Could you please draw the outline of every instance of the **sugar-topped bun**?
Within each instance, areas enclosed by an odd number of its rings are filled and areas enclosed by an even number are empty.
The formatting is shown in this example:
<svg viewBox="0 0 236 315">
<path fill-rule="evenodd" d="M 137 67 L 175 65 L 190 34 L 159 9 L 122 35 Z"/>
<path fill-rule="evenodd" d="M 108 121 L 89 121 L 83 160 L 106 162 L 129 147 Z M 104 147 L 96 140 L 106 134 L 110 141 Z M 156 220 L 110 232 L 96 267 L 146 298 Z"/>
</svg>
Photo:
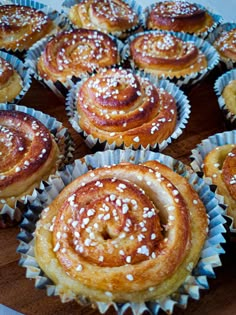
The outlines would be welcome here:
<svg viewBox="0 0 236 315">
<path fill-rule="evenodd" d="M 204 160 L 203 169 L 206 177 L 210 177 L 212 181 L 217 187 L 217 192 L 224 197 L 224 201 L 227 207 L 226 211 L 228 215 L 234 219 L 234 227 L 236 227 L 236 144 L 225 144 L 227 145 L 217 146 L 207 154 Z"/>
<path fill-rule="evenodd" d="M 227 62 L 229 60 L 236 62 L 236 28 L 234 28 L 230 30 L 229 31 L 225 30 L 221 33 L 219 35 L 216 39 L 213 44 L 214 46 L 218 52 L 222 60 Z"/>
<path fill-rule="evenodd" d="M 86 133 L 103 142 L 114 143 L 118 146 L 122 145 L 129 146 L 136 148 L 140 146 L 146 147 L 149 145 L 153 146 L 167 139 L 173 132 L 176 125 L 177 113 L 177 109 L 175 100 L 170 93 L 163 89 L 155 87 L 147 78 L 143 78 L 135 74 L 128 70 L 120 69 L 111 69 L 101 72 L 87 79 L 81 86 L 78 92 L 78 97 L 76 103 L 77 109 L 79 116 L 79 125 Z"/>
<path fill-rule="evenodd" d="M 181 32 L 194 33 L 196 34 L 207 31 L 207 29 L 213 25 L 213 19 L 209 13 L 204 9 L 197 6 L 196 4 L 185 1 L 163 1 L 155 4 L 151 10 L 148 15 L 147 21 L 147 25 L 148 29 L 173 30 L 171 31 Z"/>
<path fill-rule="evenodd" d="M 96 29 L 106 33 L 116 34 L 122 36 L 122 34 L 126 32 L 132 28 L 138 26 L 138 16 L 127 3 L 121 0 L 84 0 L 73 6 L 70 10 L 68 15 L 70 19 L 75 26 L 80 27 L 91 29 Z"/>
<path fill-rule="evenodd" d="M 179 77 L 192 74 L 201 70 L 207 67 L 207 60 L 205 56 L 192 41 L 185 41 L 173 35 L 165 33 L 155 32 L 147 32 L 135 37 L 130 43 L 130 54 L 132 59 L 137 67 L 144 70 L 144 71 L 152 73 L 160 77 L 164 76 L 167 77 Z"/>
<path fill-rule="evenodd" d="M 162 298 L 175 291 L 184 281 L 198 261 L 207 233 L 207 217 L 205 208 L 198 195 L 193 189 L 186 179 L 157 161 L 149 161 L 143 164 L 124 163 L 95 169 L 80 176 L 70 183 L 43 212 L 36 228 L 35 251 L 36 260 L 43 271 L 55 284 L 60 295 L 68 299 L 73 298 L 86 297 L 94 301 L 116 302 L 133 301 L 137 302 L 154 300 L 158 298 Z"/>
<path fill-rule="evenodd" d="M 49 17 L 42 12 L 31 7 L 25 6 L 15 5 L 0 5 L 0 48 L 8 50 L 18 50 L 22 51 L 30 47 L 37 41 L 42 38 L 46 35 L 50 34 L 55 28 L 53 21 L 49 19 Z"/>
<path fill-rule="evenodd" d="M 65 82 L 73 76 L 78 77 L 82 74 L 90 72 L 90 73 L 100 68 L 111 66 L 119 62 L 119 55 L 116 43 L 110 36 L 98 31 L 79 28 L 81 29 L 63 32 L 56 35 L 47 43 L 45 48 L 40 57 L 37 66 L 38 72 L 41 77 L 47 80 Z"/>
<path fill-rule="evenodd" d="M 48 179 L 49 175 L 55 173 L 58 167 L 60 160 L 60 154 L 59 149 L 53 137 L 48 129 L 38 120 L 34 117 L 22 112 L 14 110 L 0 110 L 0 141 L 1 145 L 0 154 L 0 197 L 1 201 L 0 205 L 0 209 L 6 204 L 12 207 L 14 207 L 16 201 L 32 192 L 34 188 L 38 186 L 41 181 Z"/>
<path fill-rule="evenodd" d="M 8 62 L 4 59 L 0 57 L 0 102 L 4 103 L 5 102 L 9 102 L 13 100 L 19 94 L 22 89 L 22 80 L 20 76 L 10 63 Z"/>
</svg>

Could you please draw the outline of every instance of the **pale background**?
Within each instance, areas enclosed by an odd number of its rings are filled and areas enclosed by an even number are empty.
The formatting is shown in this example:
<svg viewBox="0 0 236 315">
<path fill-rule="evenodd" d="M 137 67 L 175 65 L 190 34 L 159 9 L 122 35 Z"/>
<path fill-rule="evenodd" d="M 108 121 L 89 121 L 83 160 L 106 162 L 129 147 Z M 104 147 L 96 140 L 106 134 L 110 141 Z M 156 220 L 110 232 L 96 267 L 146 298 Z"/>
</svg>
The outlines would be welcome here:
<svg viewBox="0 0 236 315">
<path fill-rule="evenodd" d="M 189 0 L 187 1 L 197 3 L 204 5 L 207 9 L 211 9 L 214 13 L 221 15 L 224 18 L 225 22 L 236 22 L 236 0 L 197 0 L 193 1 Z M 64 0 L 38 0 L 38 2 L 44 3 L 51 7 L 55 8 L 60 11 L 61 5 Z M 152 3 L 156 2 L 158 1 L 152 0 L 145 0 L 147 1 L 135 0 L 144 7 Z"/>
</svg>

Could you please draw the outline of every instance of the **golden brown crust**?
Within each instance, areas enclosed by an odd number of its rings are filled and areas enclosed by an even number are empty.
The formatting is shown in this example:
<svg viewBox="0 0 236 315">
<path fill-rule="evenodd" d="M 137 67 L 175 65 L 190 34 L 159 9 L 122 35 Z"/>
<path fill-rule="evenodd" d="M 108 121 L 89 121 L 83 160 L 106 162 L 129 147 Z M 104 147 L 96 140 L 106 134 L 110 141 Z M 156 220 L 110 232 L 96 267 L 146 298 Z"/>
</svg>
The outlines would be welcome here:
<svg viewBox="0 0 236 315">
<path fill-rule="evenodd" d="M 147 19 L 147 27 L 150 29 L 156 29 L 172 31 L 178 32 L 199 33 L 207 31 L 207 29 L 213 25 L 213 18 L 208 14 L 206 10 L 200 8 L 196 5 L 185 1 L 167 1 L 156 3 L 150 12 Z"/>
<path fill-rule="evenodd" d="M 46 127 L 39 121 L 33 117 L 22 112 L 16 111 L 0 110 L 0 138 L 1 142 L 0 165 L 0 189 L 1 207 L 6 203 L 11 206 L 14 206 L 15 202 L 22 197 L 32 192 L 34 188 L 38 186 L 41 181 L 48 178 L 50 174 L 54 174 L 58 166 L 59 158 L 59 150 L 52 136 Z"/>
<path fill-rule="evenodd" d="M 234 115 L 236 115 L 236 80 L 233 80 L 227 84 L 223 90 L 222 95 L 222 96 L 224 99 L 225 104 L 227 109 Z"/>
<path fill-rule="evenodd" d="M 19 50 L 21 51 L 27 49 L 33 45 L 37 41 L 47 35 L 51 33 L 55 27 L 54 23 L 41 11 L 35 9 L 27 6 L 13 5 L 0 5 L 0 47 L 9 50 Z"/>
<path fill-rule="evenodd" d="M 83 29 L 80 29 L 58 34 L 51 39 L 47 44 L 38 62 L 37 66 L 39 75 L 47 80 L 51 80 L 54 82 L 58 80 L 64 82 L 73 76 L 77 77 L 84 73 L 90 72 L 90 73 L 99 68 L 108 67 L 118 63 L 119 61 L 119 54 L 115 42 L 107 35 L 99 31 Z"/>
<path fill-rule="evenodd" d="M 178 77 L 188 75 L 199 71 L 207 67 L 207 62 L 206 58 L 196 46 L 192 42 L 184 41 L 177 37 L 170 34 L 156 33 L 145 33 L 138 36 L 131 41 L 130 46 L 130 55 L 136 66 L 148 72 L 152 73 L 158 76 Z"/>
<path fill-rule="evenodd" d="M 168 92 L 161 88 L 156 88 L 150 81 L 132 73 L 131 71 L 122 69 L 111 69 L 97 74 L 91 77 L 84 82 L 79 90 L 77 101 L 77 109 L 79 116 L 79 125 L 86 133 L 103 142 L 106 141 L 110 144 L 114 143 L 118 146 L 123 144 L 127 147 L 132 145 L 135 149 L 140 146 L 146 147 L 149 145 L 153 146 L 167 139 L 174 131 L 176 125 L 177 113 L 176 103 L 174 99 Z"/>
<path fill-rule="evenodd" d="M 128 4 L 120 0 L 94 0 L 85 0 L 73 6 L 70 10 L 68 15 L 70 19 L 75 26 L 80 27 L 91 29 L 96 29 L 101 31 L 105 33 L 121 33 L 125 32 L 133 27 L 137 26 L 138 22 L 138 18 L 136 14 Z"/>
<path fill-rule="evenodd" d="M 236 226 L 235 221 L 236 223 L 236 176 L 235 178 L 236 170 L 236 144 L 227 144 L 225 145 L 219 146 L 210 151 L 206 156 L 204 160 L 204 166 L 203 170 L 206 177 L 210 177 L 212 181 L 217 187 L 217 192 L 224 197 L 224 201 L 227 206 L 226 210 L 228 215 L 234 219 L 234 227 Z"/>
<path fill-rule="evenodd" d="M 36 232 L 35 252 L 37 261 L 43 270 L 55 283 L 63 296 L 75 296 L 82 295 L 96 301 L 144 301 L 166 296 L 176 290 L 181 284 L 197 262 L 207 233 L 207 218 L 204 206 L 198 196 L 185 179 L 157 161 L 151 161 L 140 165 L 126 163 L 95 169 L 79 177 L 65 188 L 43 213 L 37 225 Z"/>
<path fill-rule="evenodd" d="M 224 31 L 218 36 L 213 44 L 216 49 L 220 55 L 221 59 L 225 61 L 231 60 L 234 62 L 236 62 L 236 28 L 235 28 L 228 31 Z"/>
<path fill-rule="evenodd" d="M 10 63 L 8 62 L 4 59 L 0 57 L 0 102 L 7 102 L 11 101 L 19 94 L 22 89 L 22 80 L 20 76 Z"/>
</svg>

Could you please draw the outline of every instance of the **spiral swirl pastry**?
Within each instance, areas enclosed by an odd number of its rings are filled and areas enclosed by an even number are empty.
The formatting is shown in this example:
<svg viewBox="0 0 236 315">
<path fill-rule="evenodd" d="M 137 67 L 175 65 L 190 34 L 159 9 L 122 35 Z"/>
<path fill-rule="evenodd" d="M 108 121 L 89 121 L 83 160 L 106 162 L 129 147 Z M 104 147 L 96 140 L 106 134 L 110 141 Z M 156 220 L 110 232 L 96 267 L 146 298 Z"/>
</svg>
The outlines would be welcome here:
<svg viewBox="0 0 236 315">
<path fill-rule="evenodd" d="M 123 144 L 127 147 L 132 146 L 137 149 L 140 145 L 146 147 L 149 145 L 154 146 L 168 138 L 174 131 L 176 125 L 177 111 L 175 99 L 165 89 L 155 87 L 150 81 L 135 74 L 128 70 L 120 69 L 109 69 L 93 76 L 86 80 L 79 89 L 78 96 L 76 101 L 79 118 L 78 124 L 86 133 L 103 142 L 114 143 L 118 146 Z"/>
<path fill-rule="evenodd" d="M 205 209 L 197 194 L 191 187 L 187 180 L 157 161 L 149 161 L 143 164 L 122 163 L 89 171 L 69 184 L 43 212 L 36 229 L 35 252 L 37 261 L 47 276 L 57 284 L 61 294 L 68 294 L 74 296 L 82 295 L 97 301 L 139 301 L 150 300 L 164 296 L 176 290 L 190 272 L 198 260 L 207 232 L 207 219 Z"/>
<path fill-rule="evenodd" d="M 0 47 L 9 50 L 18 50 L 22 51 L 29 48 L 37 41 L 52 32 L 55 28 L 53 21 L 49 19 L 47 15 L 42 12 L 30 7 L 17 5 L 0 5 Z"/>
<path fill-rule="evenodd" d="M 204 160 L 204 164 L 203 170 L 206 177 L 210 177 L 212 181 L 217 187 L 217 192 L 224 197 L 224 201 L 227 206 L 227 214 L 231 216 L 234 220 L 234 228 L 236 225 L 236 164 L 236 144 L 227 144 L 225 145 L 219 146 L 210 151 L 206 156 Z"/>
<path fill-rule="evenodd" d="M 90 73 L 97 69 L 111 66 L 119 62 L 119 56 L 117 46 L 113 40 L 107 35 L 99 31 L 82 29 L 81 29 L 60 33 L 53 37 L 47 44 L 38 62 L 37 68 L 40 76 L 47 80 L 65 82 L 73 76 L 77 77 L 84 73 L 90 72 Z"/>
<path fill-rule="evenodd" d="M 236 28 L 235 28 L 228 31 L 224 31 L 221 33 L 213 44 L 216 49 L 220 55 L 221 59 L 227 61 L 227 60 L 231 60 L 234 62 L 236 62 Z"/>
<path fill-rule="evenodd" d="M 150 29 L 157 29 L 180 32 L 194 33 L 198 33 L 203 32 L 213 25 L 213 18 L 208 14 L 206 10 L 200 8 L 195 4 L 184 1 L 167 1 L 156 3 L 150 11 L 148 15 L 147 22 L 147 27 Z"/>
<path fill-rule="evenodd" d="M 22 80 L 20 76 L 10 63 L 6 61 L 6 60 L 0 57 L 0 102 L 6 102 L 11 101 L 19 94 L 22 89 Z"/>
<path fill-rule="evenodd" d="M 57 169 L 59 158 L 59 150 L 55 141 L 47 128 L 39 121 L 33 117 L 23 112 L 6 110 L 0 110 L 0 141 L 1 145 L 0 150 L 0 197 L 1 201 L 0 208 L 7 204 L 13 207 L 16 201 L 28 194 L 32 192 L 34 188 L 38 186 L 41 181 L 48 178 L 50 174 L 54 173 Z"/>
<path fill-rule="evenodd" d="M 148 72 L 153 73 L 158 76 L 178 77 L 188 75 L 199 71 L 207 67 L 207 61 L 204 55 L 196 46 L 193 42 L 184 41 L 177 37 L 169 34 L 159 33 L 145 33 L 133 39 L 130 43 L 130 55 L 136 66 Z"/>
<path fill-rule="evenodd" d="M 77 4 L 72 7 L 69 12 L 69 18 L 75 26 L 90 29 L 96 29 L 101 31 L 105 33 L 118 34 L 122 37 L 122 34 L 126 32 L 132 28 L 137 26 L 139 21 L 137 15 L 132 9 L 129 5 L 121 0 L 84 0 Z"/>
</svg>

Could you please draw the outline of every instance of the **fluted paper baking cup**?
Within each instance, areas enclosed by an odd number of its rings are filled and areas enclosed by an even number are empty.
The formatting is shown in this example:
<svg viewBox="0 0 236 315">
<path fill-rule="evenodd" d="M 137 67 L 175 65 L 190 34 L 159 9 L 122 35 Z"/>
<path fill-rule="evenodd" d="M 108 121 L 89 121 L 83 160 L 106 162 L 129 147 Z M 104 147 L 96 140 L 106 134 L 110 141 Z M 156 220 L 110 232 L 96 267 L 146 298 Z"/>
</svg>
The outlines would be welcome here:
<svg viewBox="0 0 236 315">
<path fill-rule="evenodd" d="M 169 314 L 173 313 L 175 305 L 181 307 L 187 307 L 188 300 L 190 297 L 196 300 L 200 299 L 200 290 L 209 288 L 208 282 L 208 278 L 215 277 L 214 268 L 221 265 L 220 254 L 225 253 L 221 246 L 225 241 L 222 233 L 225 233 L 223 211 L 214 195 L 206 183 L 181 162 L 170 157 L 162 154 L 149 151 L 118 150 L 112 151 L 98 152 L 75 161 L 72 165 L 67 166 L 63 172 L 59 172 L 60 176 L 41 192 L 37 192 L 37 196 L 31 202 L 21 224 L 21 231 L 18 236 L 20 244 L 17 250 L 21 255 L 19 263 L 21 266 L 26 268 L 26 277 L 35 280 L 35 288 L 47 289 L 47 294 L 51 296 L 59 294 L 62 302 L 74 300 L 81 304 L 85 304 L 89 303 L 88 299 L 82 296 L 76 296 L 72 294 L 66 294 L 60 295 L 59 289 L 47 276 L 40 268 L 35 258 L 34 251 L 34 233 L 36 222 L 40 218 L 40 213 L 60 192 L 64 187 L 76 178 L 92 169 L 99 167 L 112 165 L 124 162 L 130 162 L 136 164 L 151 160 L 156 160 L 166 165 L 176 172 L 185 177 L 199 195 L 205 206 L 209 217 L 209 232 L 198 263 L 186 280 L 176 292 L 160 300 L 142 303 L 108 303 L 92 302 L 103 314 L 112 306 L 119 315 L 125 314 L 126 310 L 130 309 L 133 315 L 140 315 L 146 312 L 157 315 L 161 309 Z"/>
<path fill-rule="evenodd" d="M 4 59 L 13 66 L 13 67 L 20 76 L 22 81 L 22 88 L 20 92 L 13 100 L 5 102 L 8 103 L 17 103 L 22 99 L 29 89 L 31 85 L 32 81 L 31 76 L 29 69 L 25 67 L 22 61 L 18 58 L 8 53 L 1 51 L 0 52 L 0 57 Z"/>
<path fill-rule="evenodd" d="M 213 10 L 207 8 L 200 4 L 195 3 L 191 3 L 202 9 L 213 18 L 213 24 L 204 31 L 202 32 L 196 32 L 195 34 L 191 34 L 197 36 L 203 39 L 207 39 L 207 36 L 219 25 L 223 22 L 223 20 L 222 16 L 219 15 L 214 13 Z M 147 30 L 147 19 L 151 11 L 155 5 L 157 3 L 153 3 L 145 8 L 143 11 L 143 19 L 144 17 L 143 24 L 144 26 Z"/>
<path fill-rule="evenodd" d="M 196 172 L 200 174 L 209 185 L 212 185 L 212 181 L 211 178 L 208 178 L 204 177 L 203 170 L 204 160 L 207 154 L 215 148 L 219 146 L 222 146 L 226 144 L 236 144 L 236 130 L 231 130 L 233 131 L 226 131 L 221 133 L 217 133 L 203 140 L 202 141 L 201 143 L 196 146 L 196 148 L 191 151 L 191 155 L 190 157 L 192 161 L 191 164 L 192 169 Z M 216 188 L 215 194 L 217 199 L 218 199 L 220 204 L 222 204 L 226 209 L 225 215 L 230 219 L 228 221 L 230 226 L 229 227 L 231 232 L 236 233 L 236 228 L 233 228 L 233 219 L 227 215 L 227 207 L 226 205 L 224 206 L 224 197 L 221 195 L 219 195 Z M 212 188 L 215 190 L 215 187 Z"/>
<path fill-rule="evenodd" d="M 155 30 L 147 31 L 135 34 L 130 36 L 126 41 L 122 50 L 121 55 L 122 60 L 125 64 L 128 60 L 132 69 L 137 69 L 137 67 L 132 59 L 130 55 L 130 43 L 137 37 L 142 35 L 151 33 L 152 34 L 158 34 L 162 33 L 165 34 L 169 34 L 178 38 L 186 42 L 191 42 L 206 56 L 208 66 L 200 71 L 193 73 L 189 75 L 178 77 L 180 78 L 174 77 L 170 77 L 166 75 L 161 75 L 161 78 L 165 78 L 170 80 L 180 87 L 184 87 L 193 85 L 205 78 L 208 73 L 218 64 L 219 60 L 219 56 L 215 48 L 207 41 L 200 38 L 196 36 L 185 33 L 177 32 L 170 32 Z"/>
<path fill-rule="evenodd" d="M 112 35 L 117 37 L 121 39 L 121 40 L 127 37 L 131 34 L 141 26 L 141 22 L 143 19 L 143 9 L 141 5 L 136 2 L 138 1 L 132 0 L 123 0 L 123 2 L 127 3 L 137 15 L 139 20 L 138 25 L 124 32 L 115 32 L 109 33 Z M 68 15 L 70 8 L 75 5 L 81 2 L 81 0 L 65 0 L 62 4 L 62 12 L 64 12 Z M 97 30 L 104 32 L 104 30 L 102 29 L 97 28 Z"/>
<path fill-rule="evenodd" d="M 219 106 L 223 114 L 227 128 L 230 129 L 235 129 L 236 127 L 236 114 L 231 112 L 230 111 L 226 105 L 224 97 L 223 98 L 222 93 L 224 89 L 231 81 L 236 80 L 236 69 L 233 69 L 228 71 L 219 77 L 217 79 L 214 84 L 214 90 L 217 96 Z"/>
<path fill-rule="evenodd" d="M 32 0 L 0 0 L 0 5 L 7 5 L 11 4 L 15 5 L 26 6 L 42 11 L 44 13 L 52 20 L 56 27 L 53 31 L 44 36 L 47 37 L 58 32 L 58 28 L 61 30 L 66 30 L 70 29 L 70 24 L 67 18 L 67 16 L 62 13 L 60 13 L 54 9 L 53 9 L 45 4 Z M 17 50 L 13 51 L 15 53 L 20 52 L 24 54 L 18 56 L 21 57 L 21 59 L 25 59 L 25 50 L 15 49 Z"/>
<path fill-rule="evenodd" d="M 236 28 L 236 23 L 230 22 L 221 24 L 215 29 L 210 33 L 209 33 L 207 37 L 207 41 L 212 45 L 214 45 L 214 43 L 219 36 L 223 34 L 221 33 L 228 32 L 233 29 Z M 222 58 L 219 54 L 219 58 L 220 62 L 219 66 L 223 64 L 225 67 L 227 71 L 228 68 L 228 70 L 232 69 L 236 67 L 236 62 L 232 60 L 224 58 Z"/>
<path fill-rule="evenodd" d="M 55 118 L 34 109 L 25 106 L 13 104 L 6 104 L 0 103 L 0 110 L 15 110 L 23 112 L 32 116 L 36 118 L 44 124 L 50 131 L 54 136 L 60 150 L 59 163 L 59 169 L 63 168 L 65 164 L 67 164 L 72 161 L 74 149 L 74 144 L 72 139 L 67 129 L 63 126 L 61 122 L 57 121 Z M 5 203 L 3 207 L 0 211 L 0 222 L 2 217 L 4 221 L 14 221 L 19 222 L 22 217 L 22 211 L 23 205 L 27 203 L 35 194 L 35 189 L 32 194 L 33 195 L 28 195 L 19 200 L 16 200 L 14 209 Z M 50 182 L 51 178 L 57 176 L 52 174 L 48 180 Z M 3 202 L 2 199 L 0 202 Z"/>
<path fill-rule="evenodd" d="M 138 76 L 143 78 L 147 78 L 152 84 L 158 88 L 162 88 L 172 95 L 176 101 L 177 109 L 177 121 L 175 129 L 173 133 L 165 140 L 160 143 L 157 143 L 154 147 L 150 146 L 146 147 L 140 146 L 141 149 L 149 149 L 155 151 L 162 151 L 174 140 L 178 138 L 183 132 L 188 122 L 191 110 L 188 98 L 184 93 L 179 87 L 167 80 L 160 80 L 156 77 L 152 75 L 138 71 L 133 70 L 133 73 Z M 70 122 L 72 126 L 83 138 L 88 147 L 94 150 L 97 148 L 100 150 L 106 150 L 118 148 L 117 147 L 116 143 L 109 144 L 106 142 L 102 142 L 98 139 L 86 133 L 80 126 L 79 120 L 78 113 L 76 109 L 76 105 L 78 96 L 78 92 L 83 84 L 87 78 L 85 78 L 76 84 L 70 89 L 66 98 L 66 111 Z M 133 147 L 127 147 L 123 144 L 122 149 L 133 149 Z"/>
<path fill-rule="evenodd" d="M 28 51 L 26 55 L 25 62 L 25 66 L 27 66 L 31 71 L 34 77 L 34 78 L 54 92 L 58 97 L 64 100 L 68 92 L 73 85 L 77 82 L 84 78 L 86 78 L 90 75 L 87 72 L 83 73 L 78 77 L 73 76 L 72 78 L 68 78 L 66 82 L 57 81 L 55 82 L 43 78 L 38 74 L 37 65 L 38 60 L 42 53 L 47 43 L 51 38 L 51 37 L 47 38 L 44 38 L 33 45 Z M 110 36 L 115 43 L 117 47 L 118 52 L 119 56 L 123 47 L 123 43 L 119 40 L 117 38 L 113 37 Z"/>
</svg>

